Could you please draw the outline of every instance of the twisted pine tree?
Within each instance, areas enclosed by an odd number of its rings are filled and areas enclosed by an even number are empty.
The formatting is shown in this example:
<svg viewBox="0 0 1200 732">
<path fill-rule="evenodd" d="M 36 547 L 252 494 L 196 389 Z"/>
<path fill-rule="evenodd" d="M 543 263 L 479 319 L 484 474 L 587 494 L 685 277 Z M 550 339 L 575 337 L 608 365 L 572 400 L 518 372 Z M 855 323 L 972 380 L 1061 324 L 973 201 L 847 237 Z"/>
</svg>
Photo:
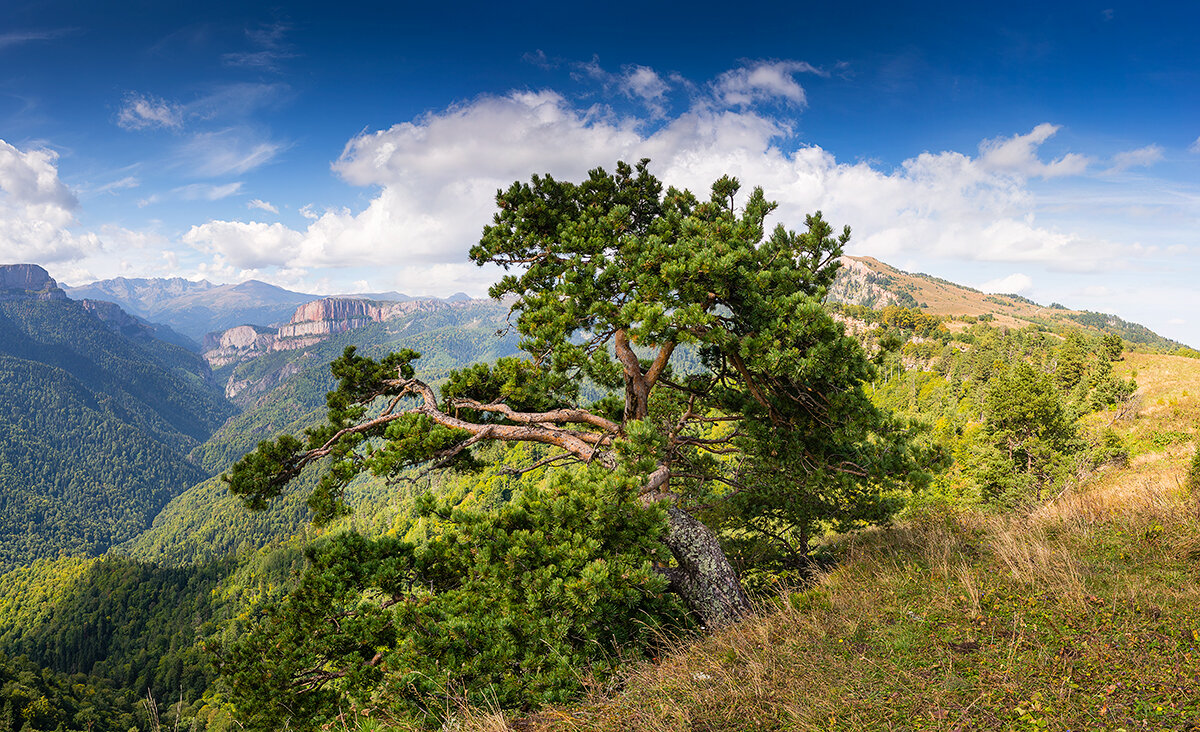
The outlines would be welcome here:
<svg viewBox="0 0 1200 732">
<path fill-rule="evenodd" d="M 332 465 L 309 501 L 319 523 L 343 512 L 342 489 L 364 469 L 389 477 L 414 466 L 436 468 L 471 460 L 470 448 L 484 441 L 531 441 L 552 449 L 537 465 L 580 463 L 641 473 L 639 501 L 666 507 L 667 529 L 662 539 L 675 560 L 659 566 L 672 587 L 707 626 L 727 624 L 749 609 L 746 596 L 715 532 L 701 518 L 804 550 L 815 527 L 880 520 L 890 510 L 885 490 L 920 479 L 913 447 L 903 428 L 870 404 L 862 388 L 873 368 L 860 346 L 826 312 L 822 304 L 850 229 L 836 235 L 819 213 L 807 217 L 802 234 L 777 226 L 768 235 L 765 222 L 775 207 L 757 187 L 738 209 L 739 182 L 726 176 L 714 183 L 708 201 L 659 183 L 644 160 L 634 167 L 619 162 L 614 175 L 596 168 L 579 184 L 539 175 L 497 193 L 498 211 L 469 256 L 476 264 L 496 263 L 508 272 L 489 292 L 493 298 L 509 298 L 527 359 L 506 359 L 456 372 L 438 394 L 415 373 L 416 352 L 406 350 L 375 361 L 348 351 L 331 366 L 340 386 L 328 396 L 328 422 L 297 437 L 287 435 L 262 443 L 227 473 L 227 484 L 251 507 L 260 508 L 308 464 L 327 457 Z M 670 360 L 682 345 L 698 353 L 700 366 L 674 374 Z M 590 383 L 611 391 L 610 397 L 585 405 L 581 387 Z"/>
</svg>

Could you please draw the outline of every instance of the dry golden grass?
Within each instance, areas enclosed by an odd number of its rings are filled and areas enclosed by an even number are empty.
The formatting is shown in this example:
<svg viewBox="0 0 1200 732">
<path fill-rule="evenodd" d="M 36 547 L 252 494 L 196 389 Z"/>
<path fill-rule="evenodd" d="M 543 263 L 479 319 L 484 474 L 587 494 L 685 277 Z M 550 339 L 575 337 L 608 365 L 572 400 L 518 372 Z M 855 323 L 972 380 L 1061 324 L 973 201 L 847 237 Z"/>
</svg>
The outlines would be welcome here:
<svg viewBox="0 0 1200 732">
<path fill-rule="evenodd" d="M 867 264 L 876 271 L 890 276 L 897 287 L 904 289 L 917 301 L 924 304 L 927 312 L 937 315 L 974 316 L 990 314 L 996 317 L 992 324 L 1017 328 L 1028 326 L 1031 318 L 1061 323 L 1077 328 L 1079 324 L 1069 320 L 1066 316 L 1079 311 L 1046 308 L 1001 296 L 992 296 L 970 290 L 960 286 L 905 272 L 870 257 L 850 257 Z M 966 327 L 962 322 L 947 323 L 952 330 L 959 330 Z"/>
</svg>

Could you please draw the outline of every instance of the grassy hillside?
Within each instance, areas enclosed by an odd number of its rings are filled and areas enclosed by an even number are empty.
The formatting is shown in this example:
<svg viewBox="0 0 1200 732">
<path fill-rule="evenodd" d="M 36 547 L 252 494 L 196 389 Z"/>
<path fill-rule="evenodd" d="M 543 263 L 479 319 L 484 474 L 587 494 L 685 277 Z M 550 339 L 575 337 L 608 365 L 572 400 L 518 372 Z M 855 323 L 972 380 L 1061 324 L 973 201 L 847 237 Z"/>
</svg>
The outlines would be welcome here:
<svg viewBox="0 0 1200 732">
<path fill-rule="evenodd" d="M 831 301 L 879 308 L 889 304 L 920 308 L 930 314 L 956 317 L 947 325 L 952 329 L 965 327 L 966 323 L 981 316 L 993 319 L 995 324 L 1019 328 L 1034 324 L 1053 330 L 1079 328 L 1086 331 L 1113 333 L 1128 342 L 1171 351 L 1184 345 L 1162 337 L 1145 327 L 1110 314 L 1073 310 L 1058 304 L 1043 306 L 1016 294 L 988 294 L 926 274 L 905 272 L 871 257 L 843 257 L 843 266 L 829 297 Z"/>
<path fill-rule="evenodd" d="M 1039 729 L 1194 729 L 1200 722 L 1200 497 L 1184 488 L 1200 412 L 1200 361 L 1160 355 L 1129 354 L 1117 371 L 1138 378 L 1140 403 L 1131 414 L 1099 413 L 1090 419 L 1109 422 L 1135 446 L 1128 467 L 1104 469 L 1031 511 L 1005 515 L 978 511 L 920 513 L 895 526 L 838 538 L 829 547 L 838 563 L 805 587 L 783 589 L 752 618 L 734 628 L 680 648 L 661 662 L 636 668 L 612 688 L 596 688 L 588 702 L 515 720 L 484 710 L 462 710 L 463 730 L 829 730 L 908 729 L 1008 730 Z"/>
</svg>

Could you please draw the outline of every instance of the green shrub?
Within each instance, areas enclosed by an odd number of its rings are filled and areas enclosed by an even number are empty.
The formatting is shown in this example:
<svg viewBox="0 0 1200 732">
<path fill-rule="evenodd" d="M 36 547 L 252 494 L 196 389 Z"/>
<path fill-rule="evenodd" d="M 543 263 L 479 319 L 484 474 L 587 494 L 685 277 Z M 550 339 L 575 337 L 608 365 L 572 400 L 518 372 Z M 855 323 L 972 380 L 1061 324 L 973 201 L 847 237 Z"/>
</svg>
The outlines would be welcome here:
<svg viewBox="0 0 1200 732">
<path fill-rule="evenodd" d="M 650 560 L 668 555 L 658 542 L 666 526 L 663 508 L 640 506 L 627 481 L 605 470 L 590 469 L 560 477 L 545 488 L 527 487 L 497 512 L 454 508 L 425 495 L 420 510 L 435 527 L 427 544 L 417 545 L 394 539 L 369 539 L 352 532 L 331 537 L 308 551 L 311 564 L 294 593 L 267 613 L 227 652 L 223 670 L 249 729 L 312 729 L 329 721 L 325 715 L 375 700 L 434 726 L 449 693 L 476 703 L 519 708 L 564 701 L 580 690 L 585 676 L 602 679 L 630 656 L 644 656 L 660 638 L 662 627 L 682 625 L 684 610 Z"/>
<path fill-rule="evenodd" d="M 1123 467 L 1128 464 L 1130 456 L 1130 450 L 1123 438 L 1111 428 L 1107 428 L 1101 435 L 1097 443 L 1093 446 L 1091 454 L 1093 464 L 1097 466 L 1108 464 Z"/>
</svg>

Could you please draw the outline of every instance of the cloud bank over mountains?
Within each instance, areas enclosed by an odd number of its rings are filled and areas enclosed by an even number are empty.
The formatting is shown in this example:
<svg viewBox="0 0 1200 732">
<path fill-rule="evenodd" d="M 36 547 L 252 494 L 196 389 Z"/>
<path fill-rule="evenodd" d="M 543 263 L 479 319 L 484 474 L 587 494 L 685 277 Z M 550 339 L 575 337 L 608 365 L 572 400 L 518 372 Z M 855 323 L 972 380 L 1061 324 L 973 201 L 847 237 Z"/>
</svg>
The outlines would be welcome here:
<svg viewBox="0 0 1200 732">
<path fill-rule="evenodd" d="M 850 251 L 900 264 L 931 259 L 1005 264 L 997 279 L 1029 291 L 1035 280 L 1013 268 L 1085 273 L 1120 268 L 1158 246 L 1055 224 L 1043 203 L 1047 189 L 1155 165 L 1165 152 L 1151 144 L 1104 160 L 1083 153 L 1043 154 L 1043 148 L 1062 129 L 1050 121 L 979 142 L 976 151 L 921 151 L 890 170 L 865 160 L 846 161 L 795 133 L 808 102 L 803 78 L 829 72 L 799 61 L 751 61 L 700 84 L 639 65 L 608 73 L 595 60 L 576 69 L 599 86 L 599 98 L 633 100 L 622 106 L 545 89 L 475 97 L 378 130 L 366 130 L 350 139 L 331 169 L 344 183 L 363 188 L 369 197 L 359 209 L 305 206 L 306 224 L 280 222 L 278 206 L 250 199 L 244 219 L 198 221 L 164 239 L 163 267 L 198 261 L 191 270 L 171 273 L 230 280 L 254 277 L 296 287 L 368 281 L 371 288 L 430 292 L 463 290 L 481 295 L 495 274 L 466 262 L 467 252 L 491 218 L 496 190 L 537 173 L 578 180 L 591 168 L 648 157 L 661 180 L 704 195 L 712 181 L 728 172 L 749 185 L 760 185 L 780 206 L 773 220 L 795 229 L 806 214 L 819 209 L 837 226 L 847 223 L 855 229 Z M 4 142 L 0 150 L 0 232 L 9 258 L 67 263 L 102 276 L 118 240 L 131 240 L 136 233 L 114 227 L 100 233 L 76 231 L 77 200 L 58 177 L 55 153 L 40 149 L 20 150 Z M 187 127 L 210 107 L 208 97 L 183 105 L 143 95 L 127 95 L 116 122 L 127 130 L 181 133 L 179 160 L 198 176 L 238 176 L 284 153 L 287 144 L 251 135 L 240 122 L 187 133 Z M 158 195 L 213 200 L 239 194 L 279 200 L 273 191 L 246 190 L 239 181 L 182 186 Z M 222 93 L 251 107 L 279 91 L 260 84 Z"/>
</svg>

